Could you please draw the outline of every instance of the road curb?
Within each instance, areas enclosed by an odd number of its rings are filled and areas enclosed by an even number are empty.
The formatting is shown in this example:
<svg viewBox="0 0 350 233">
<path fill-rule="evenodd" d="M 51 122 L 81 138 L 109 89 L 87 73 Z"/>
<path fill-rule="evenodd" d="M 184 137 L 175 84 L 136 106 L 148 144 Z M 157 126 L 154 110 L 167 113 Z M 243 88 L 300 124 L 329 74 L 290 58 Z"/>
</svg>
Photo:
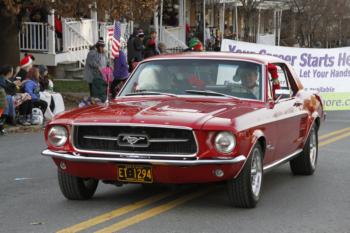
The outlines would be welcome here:
<svg viewBox="0 0 350 233">
<path fill-rule="evenodd" d="M 43 126 L 35 125 L 31 126 L 20 126 L 6 127 L 5 129 L 7 133 L 7 134 L 22 133 L 30 133 L 39 132 L 43 130 L 44 129 Z"/>
</svg>

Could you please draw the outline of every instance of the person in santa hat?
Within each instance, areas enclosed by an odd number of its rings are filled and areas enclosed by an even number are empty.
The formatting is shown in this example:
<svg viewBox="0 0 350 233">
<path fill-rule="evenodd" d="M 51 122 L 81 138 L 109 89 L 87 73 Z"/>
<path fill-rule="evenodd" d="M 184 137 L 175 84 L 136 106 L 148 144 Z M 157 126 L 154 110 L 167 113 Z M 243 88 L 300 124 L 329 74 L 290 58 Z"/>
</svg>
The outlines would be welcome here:
<svg viewBox="0 0 350 233">
<path fill-rule="evenodd" d="M 20 61 L 20 70 L 16 76 L 21 78 L 20 80 L 21 82 L 24 81 L 27 75 L 28 71 L 32 68 L 33 64 L 34 59 L 35 60 L 34 56 L 29 54 L 25 54 L 24 58 Z"/>
</svg>

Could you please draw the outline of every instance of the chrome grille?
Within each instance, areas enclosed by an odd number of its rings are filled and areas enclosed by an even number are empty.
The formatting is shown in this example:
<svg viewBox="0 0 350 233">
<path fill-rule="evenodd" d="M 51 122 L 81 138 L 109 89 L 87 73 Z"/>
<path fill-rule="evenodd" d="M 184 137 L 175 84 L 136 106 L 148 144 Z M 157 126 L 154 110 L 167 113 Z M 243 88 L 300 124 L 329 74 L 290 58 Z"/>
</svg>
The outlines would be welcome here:
<svg viewBox="0 0 350 233">
<path fill-rule="evenodd" d="M 97 125 L 92 126 L 88 125 L 78 125 L 73 127 L 73 145 L 78 151 L 87 152 L 106 152 L 110 153 L 137 154 L 161 157 L 161 155 L 165 155 L 194 156 L 197 151 L 197 146 L 194 134 L 192 130 L 188 129 L 169 128 L 145 126 L 119 126 Z"/>
</svg>

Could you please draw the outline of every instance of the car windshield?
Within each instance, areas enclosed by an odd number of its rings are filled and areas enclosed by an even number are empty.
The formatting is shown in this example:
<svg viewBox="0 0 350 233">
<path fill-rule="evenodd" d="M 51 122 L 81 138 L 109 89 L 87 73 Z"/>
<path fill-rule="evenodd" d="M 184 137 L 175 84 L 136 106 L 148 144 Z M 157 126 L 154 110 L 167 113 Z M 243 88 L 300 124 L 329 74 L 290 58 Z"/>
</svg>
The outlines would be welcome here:
<svg viewBox="0 0 350 233">
<path fill-rule="evenodd" d="M 151 95 L 199 95 L 229 97 L 243 98 L 248 99 L 261 100 L 263 87 L 262 76 L 262 65 L 250 62 L 242 61 L 203 60 L 184 60 L 174 59 L 172 60 L 161 60 L 145 62 L 139 66 L 127 83 L 125 87 L 120 94 L 120 96 Z"/>
</svg>

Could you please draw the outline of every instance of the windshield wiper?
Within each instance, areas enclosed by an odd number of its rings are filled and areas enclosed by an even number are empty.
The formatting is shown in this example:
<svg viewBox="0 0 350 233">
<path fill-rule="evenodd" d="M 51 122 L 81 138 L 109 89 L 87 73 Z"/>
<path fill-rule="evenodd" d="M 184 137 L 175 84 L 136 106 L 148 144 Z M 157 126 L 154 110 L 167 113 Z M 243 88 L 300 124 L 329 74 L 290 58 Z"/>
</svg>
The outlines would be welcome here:
<svg viewBox="0 0 350 233">
<path fill-rule="evenodd" d="M 206 95 L 211 96 L 221 96 L 225 97 L 232 98 L 236 99 L 236 97 L 228 95 L 222 93 L 216 92 L 209 90 L 187 90 L 184 92 L 192 94 Z"/>
<path fill-rule="evenodd" d="M 151 91 L 138 91 L 138 92 L 126 94 L 126 96 L 130 96 L 145 95 L 164 95 L 174 97 L 178 96 L 177 95 L 170 93 L 157 92 Z"/>
</svg>

